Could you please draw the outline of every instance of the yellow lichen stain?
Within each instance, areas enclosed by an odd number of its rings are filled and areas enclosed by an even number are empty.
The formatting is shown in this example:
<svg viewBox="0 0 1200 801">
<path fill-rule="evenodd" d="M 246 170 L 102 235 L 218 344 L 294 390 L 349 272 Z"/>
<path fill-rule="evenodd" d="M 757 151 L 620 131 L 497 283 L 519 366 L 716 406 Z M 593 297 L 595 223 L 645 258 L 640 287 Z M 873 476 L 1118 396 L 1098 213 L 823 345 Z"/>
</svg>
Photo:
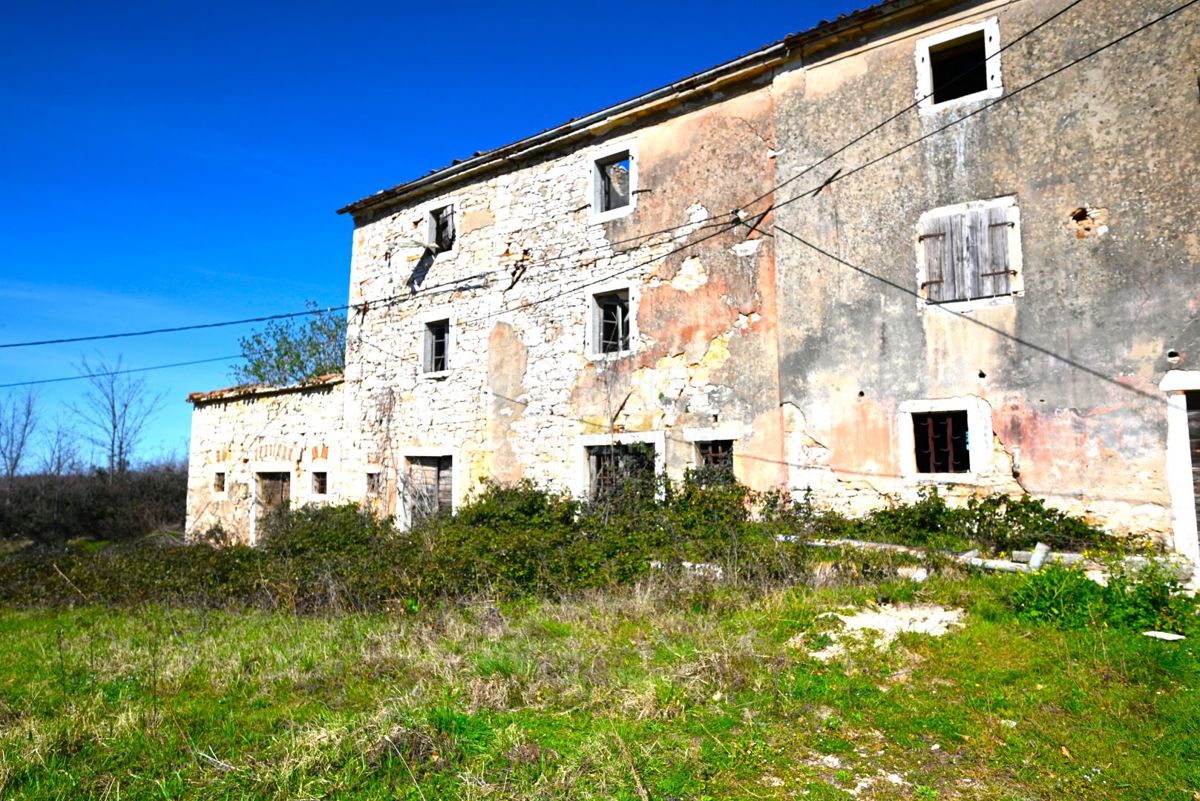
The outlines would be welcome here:
<svg viewBox="0 0 1200 801">
<path fill-rule="evenodd" d="M 663 398 L 684 399 L 704 391 L 710 386 L 712 372 L 724 366 L 730 357 L 728 334 L 722 334 L 711 341 L 702 356 L 691 361 L 685 352 L 659 358 L 652 367 L 638 368 L 631 373 L 629 394 L 622 405 L 620 414 L 615 422 L 629 430 L 644 430 L 652 427 L 664 417 L 662 403 Z"/>
<path fill-rule="evenodd" d="M 689 293 L 693 292 L 708 282 L 707 270 L 698 256 L 690 256 L 683 261 L 671 282 L 671 286 L 678 291 Z"/>
</svg>

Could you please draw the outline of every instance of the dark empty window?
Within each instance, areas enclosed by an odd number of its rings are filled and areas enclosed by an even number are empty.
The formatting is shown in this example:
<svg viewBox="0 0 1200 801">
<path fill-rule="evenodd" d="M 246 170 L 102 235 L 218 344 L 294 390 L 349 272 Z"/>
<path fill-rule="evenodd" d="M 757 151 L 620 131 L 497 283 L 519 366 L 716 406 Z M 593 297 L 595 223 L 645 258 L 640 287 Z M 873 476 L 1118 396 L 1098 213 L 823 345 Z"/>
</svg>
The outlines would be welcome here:
<svg viewBox="0 0 1200 801">
<path fill-rule="evenodd" d="M 450 324 L 449 320 L 440 320 L 426 323 L 425 328 L 423 366 L 423 371 L 427 373 L 442 372 L 448 370 L 448 359 Z"/>
<path fill-rule="evenodd" d="M 452 456 L 431 456 L 429 457 L 408 457 L 409 505 L 410 521 L 415 522 L 426 519 L 440 513 L 450 513 L 453 508 L 452 475 Z"/>
<path fill-rule="evenodd" d="M 655 450 L 653 445 L 648 443 L 628 443 L 587 447 L 590 478 L 590 493 L 593 498 L 608 497 L 616 493 L 628 491 L 639 493 L 653 491 L 655 471 Z"/>
<path fill-rule="evenodd" d="M 313 493 L 317 495 L 323 495 L 327 494 L 328 479 L 327 472 L 313 472 L 312 477 L 312 483 Z"/>
<path fill-rule="evenodd" d="M 594 352 L 603 354 L 616 353 L 630 350 L 629 295 L 628 289 L 594 295 Z"/>
<path fill-rule="evenodd" d="M 960 38 L 932 46 L 929 50 L 929 64 L 932 86 L 933 102 L 937 104 L 987 90 L 988 86 L 988 70 L 984 31 L 978 31 Z"/>
<path fill-rule="evenodd" d="M 595 162 L 597 195 L 596 200 L 597 211 L 605 212 L 629 206 L 631 198 L 630 173 L 631 161 L 629 151 L 623 151 Z"/>
<path fill-rule="evenodd" d="M 226 473 L 222 471 L 214 473 L 213 490 L 218 493 L 226 491 Z"/>
<path fill-rule="evenodd" d="M 382 474 L 376 471 L 366 473 L 367 483 L 367 492 L 370 494 L 379 494 L 383 488 Z"/>
<path fill-rule="evenodd" d="M 438 252 L 446 252 L 453 248 L 456 238 L 453 210 L 453 206 L 446 206 L 433 210 L 430 214 L 430 231 L 432 243 L 436 246 Z"/>
<path fill-rule="evenodd" d="M 962 473 L 970 471 L 968 417 L 966 410 L 940 412 L 912 413 L 917 473 Z"/>
</svg>

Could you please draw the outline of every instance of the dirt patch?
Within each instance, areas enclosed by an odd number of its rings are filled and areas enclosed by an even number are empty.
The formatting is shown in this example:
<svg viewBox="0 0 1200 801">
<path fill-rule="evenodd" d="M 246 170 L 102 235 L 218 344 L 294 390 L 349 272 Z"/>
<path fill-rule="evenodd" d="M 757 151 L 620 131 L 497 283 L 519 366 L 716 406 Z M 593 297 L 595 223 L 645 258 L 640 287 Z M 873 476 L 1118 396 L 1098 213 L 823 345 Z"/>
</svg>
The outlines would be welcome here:
<svg viewBox="0 0 1200 801">
<path fill-rule="evenodd" d="M 900 633 L 911 632 L 940 637 L 962 623 L 963 610 L 929 604 L 917 605 L 894 605 L 886 604 L 879 607 L 855 611 L 847 614 L 829 613 L 821 617 L 833 620 L 836 624 L 817 638 L 807 633 L 798 635 L 789 642 L 790 646 L 807 649 L 812 657 L 828 661 L 842 654 L 850 643 L 871 642 L 876 650 L 886 650 Z"/>
</svg>

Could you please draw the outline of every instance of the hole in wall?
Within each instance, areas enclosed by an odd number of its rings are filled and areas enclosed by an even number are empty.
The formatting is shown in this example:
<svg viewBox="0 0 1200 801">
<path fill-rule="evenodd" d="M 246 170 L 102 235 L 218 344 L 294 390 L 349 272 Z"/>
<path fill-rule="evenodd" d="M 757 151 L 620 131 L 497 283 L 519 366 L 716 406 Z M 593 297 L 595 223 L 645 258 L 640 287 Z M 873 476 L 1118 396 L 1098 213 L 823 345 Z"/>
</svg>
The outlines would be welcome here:
<svg viewBox="0 0 1200 801">
<path fill-rule="evenodd" d="M 856 395 L 860 398 L 865 397 L 865 392 L 861 390 Z"/>
<path fill-rule="evenodd" d="M 1172 349 L 1172 350 L 1167 351 L 1166 357 L 1168 361 L 1172 364 L 1179 362 L 1181 357 L 1180 353 L 1176 350 Z"/>
<path fill-rule="evenodd" d="M 982 370 L 981 369 L 978 373 L 978 377 L 981 379 L 985 379 L 987 377 L 986 373 Z"/>
</svg>

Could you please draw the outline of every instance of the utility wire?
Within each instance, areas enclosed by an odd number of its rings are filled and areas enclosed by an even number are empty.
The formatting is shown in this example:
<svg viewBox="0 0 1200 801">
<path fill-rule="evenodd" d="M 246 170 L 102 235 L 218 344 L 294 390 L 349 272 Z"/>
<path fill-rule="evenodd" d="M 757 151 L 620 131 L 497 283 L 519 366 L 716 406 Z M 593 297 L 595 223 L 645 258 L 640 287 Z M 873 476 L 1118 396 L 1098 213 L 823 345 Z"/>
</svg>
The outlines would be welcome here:
<svg viewBox="0 0 1200 801">
<path fill-rule="evenodd" d="M 963 312 L 944 305 L 931 304 L 931 308 L 948 313 L 1025 347 L 1061 362 L 1066 365 L 1122 389 L 1153 401 L 1167 403 L 1163 397 L 1135 387 L 1041 345 L 1029 341 Z M 904 294 L 925 301 L 916 290 L 840 257 L 825 249 L 776 224 L 775 230 L 780 233 L 832 260 L 850 269 Z"/>
<path fill-rule="evenodd" d="M 780 203 L 772 204 L 767 211 L 788 205 L 838 180 L 842 180 L 985 111 L 1038 84 L 1169 18 L 1200 1 L 1189 1 L 1024 85 L 920 137 L 845 172 L 839 172 L 817 186 Z M 105 340 L 207 329 L 308 316 L 325 312 L 353 309 L 364 310 L 373 305 L 389 306 L 402 301 L 414 299 L 414 295 L 399 295 L 359 304 L 345 304 L 318 309 L 218 322 L 120 333 L 0 344 L 0 349 Z M 671 251 L 597 279 L 531 302 L 522 303 L 521 308 L 553 300 L 571 291 L 607 281 L 711 239 L 715 234 L 682 245 Z M 920 99 L 816 163 L 823 163 L 919 104 Z M 1070 4 L 1003 47 L 1001 51 L 1015 44 L 1082 1 L 1074 0 Z M 695 223 L 686 223 L 676 227 L 645 235 L 646 238 L 684 228 Z M 468 320 L 472 322 L 509 312 L 517 306 Z M 728 230 L 718 221 L 702 227 L 718 229 L 717 234 Z M 779 186 L 789 183 L 818 165 L 814 164 Z M 732 228 L 742 223 L 736 218 L 727 225 Z M 472 276 L 449 283 L 456 284 L 469 280 Z M 494 270 L 480 275 L 490 275 L 505 270 Z M 776 190 L 771 191 L 752 202 L 757 202 Z"/>
<path fill-rule="evenodd" d="M 232 360 L 241 357 L 241 353 L 233 355 L 144 367 L 82 374 L 57 378 L 0 384 L 0 389 L 31 386 L 120 375 L 153 371 L 188 366 Z"/>
<path fill-rule="evenodd" d="M 1189 1 L 1104 44 L 1003 95 L 995 100 L 956 119 L 928 133 L 897 147 L 878 157 L 869 160 L 847 171 L 840 171 L 821 183 L 782 202 L 773 204 L 767 211 L 783 207 L 806 197 L 812 197 L 817 190 L 864 170 L 962 122 L 998 105 L 1041 83 L 1083 62 L 1149 28 L 1168 19 L 1200 1 Z M 666 253 L 560 292 L 532 301 L 522 302 L 511 307 L 465 320 L 464 322 L 476 322 L 518 309 L 523 309 L 555 299 L 571 291 L 604 282 L 623 275 L 648 264 L 668 257 L 712 238 L 713 234 L 682 245 Z M 725 230 L 732 230 L 743 223 L 735 217 Z M 1077 0 L 1050 18 L 1056 17 L 1082 0 Z M 1042 23 L 1031 31 L 1046 23 Z"/>
</svg>

